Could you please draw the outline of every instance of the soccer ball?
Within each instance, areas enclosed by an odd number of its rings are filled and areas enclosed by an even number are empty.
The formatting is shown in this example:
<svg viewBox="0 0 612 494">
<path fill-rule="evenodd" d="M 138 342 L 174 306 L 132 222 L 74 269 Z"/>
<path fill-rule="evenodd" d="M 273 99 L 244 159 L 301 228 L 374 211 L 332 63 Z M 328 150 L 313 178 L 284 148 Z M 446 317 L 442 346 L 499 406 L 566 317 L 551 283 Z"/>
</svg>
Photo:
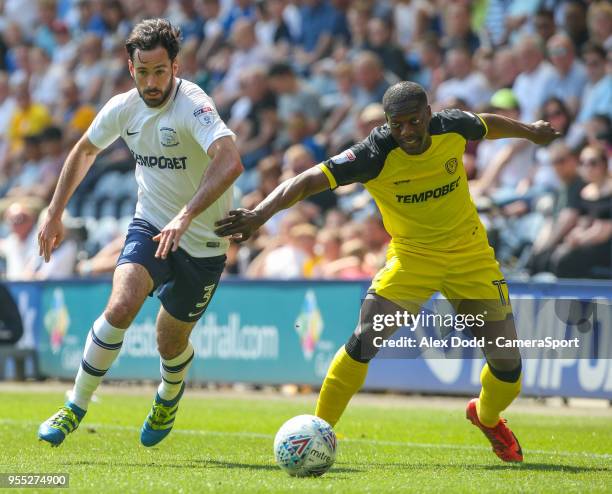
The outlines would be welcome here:
<svg viewBox="0 0 612 494">
<path fill-rule="evenodd" d="M 274 453 L 277 464 L 290 475 L 299 477 L 314 476 L 319 476 L 325 473 L 335 462 L 337 439 L 332 427 L 324 420 L 312 415 L 299 415 L 285 422 L 276 434 L 274 442 Z"/>
</svg>

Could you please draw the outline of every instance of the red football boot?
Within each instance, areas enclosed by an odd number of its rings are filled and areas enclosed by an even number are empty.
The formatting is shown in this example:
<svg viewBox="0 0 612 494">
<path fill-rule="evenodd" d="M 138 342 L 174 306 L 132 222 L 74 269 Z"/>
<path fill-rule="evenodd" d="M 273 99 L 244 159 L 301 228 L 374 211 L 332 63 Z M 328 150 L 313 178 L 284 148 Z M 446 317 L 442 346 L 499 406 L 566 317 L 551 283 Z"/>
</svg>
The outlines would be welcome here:
<svg viewBox="0 0 612 494">
<path fill-rule="evenodd" d="M 508 462 L 523 462 L 522 449 L 517 439 L 510 429 L 506 425 L 506 420 L 502 419 L 493 427 L 488 427 L 482 424 L 478 417 L 476 404 L 479 400 L 475 398 L 468 403 L 466 410 L 466 418 L 472 422 L 476 426 L 480 429 L 491 443 L 493 452 L 502 460 Z"/>
</svg>

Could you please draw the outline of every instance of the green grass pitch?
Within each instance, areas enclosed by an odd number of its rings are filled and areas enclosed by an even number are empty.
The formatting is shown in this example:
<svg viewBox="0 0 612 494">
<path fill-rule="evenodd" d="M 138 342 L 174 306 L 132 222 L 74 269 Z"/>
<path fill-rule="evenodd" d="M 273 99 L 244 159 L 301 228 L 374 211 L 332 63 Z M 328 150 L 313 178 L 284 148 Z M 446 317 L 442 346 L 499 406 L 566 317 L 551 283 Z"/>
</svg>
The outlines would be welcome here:
<svg viewBox="0 0 612 494">
<path fill-rule="evenodd" d="M 100 403 L 93 404 L 82 426 L 57 449 L 37 441 L 37 425 L 52 414 L 63 401 L 63 393 L 42 391 L 39 386 L 35 391 L 2 391 L 2 413 L 0 417 L 0 471 L 19 473 L 70 473 L 70 491 L 105 493 L 157 492 L 164 493 L 191 492 L 348 492 L 509 492 L 612 492 L 612 414 L 599 413 L 592 417 L 584 412 L 578 415 L 536 413 L 510 410 L 506 415 L 524 450 L 525 464 L 507 465 L 494 456 L 481 433 L 464 418 L 463 406 L 455 401 L 443 407 L 405 406 L 378 400 L 377 396 L 352 405 L 336 428 L 340 438 L 336 465 L 322 478 L 290 478 L 275 465 L 272 450 L 273 437 L 280 425 L 291 416 L 314 411 L 314 398 L 285 399 L 251 394 L 244 398 L 187 391 L 180 407 L 175 427 L 169 437 L 155 448 L 147 449 L 139 444 L 139 428 L 149 409 L 152 396 L 138 391 L 118 394 L 103 388 Z"/>
</svg>

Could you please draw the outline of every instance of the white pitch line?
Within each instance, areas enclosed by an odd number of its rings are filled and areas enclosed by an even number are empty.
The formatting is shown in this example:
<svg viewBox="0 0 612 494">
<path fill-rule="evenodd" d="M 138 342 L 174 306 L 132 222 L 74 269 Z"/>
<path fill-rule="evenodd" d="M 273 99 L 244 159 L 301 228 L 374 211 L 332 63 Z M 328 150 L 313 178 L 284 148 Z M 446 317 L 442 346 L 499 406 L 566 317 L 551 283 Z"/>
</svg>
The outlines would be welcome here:
<svg viewBox="0 0 612 494">
<path fill-rule="evenodd" d="M 402 447 L 411 447 L 431 449 L 458 449 L 480 451 L 489 451 L 489 448 L 475 445 L 450 444 L 446 443 L 423 443 L 404 441 L 395 441 L 371 439 L 351 438 L 339 439 L 343 443 L 358 443 L 376 445 L 382 445 Z M 199 430 L 181 429 L 176 428 L 174 434 L 189 435 L 214 436 L 227 436 L 251 438 L 256 439 L 267 439 L 271 440 L 275 437 L 270 434 L 250 432 Z M 602 453 L 554 451 L 548 450 L 535 450 L 529 449 L 525 452 L 532 454 L 568 457 L 580 457 L 602 459 L 612 459 L 612 454 Z M 140 429 L 136 427 L 104 424 L 87 423 L 82 427 L 90 427 L 111 430 L 126 431 L 138 433 Z M 23 421 L 11 419 L 0 419 L 0 425 L 4 424 L 9 425 L 37 426 L 40 423 L 32 421 Z"/>
</svg>

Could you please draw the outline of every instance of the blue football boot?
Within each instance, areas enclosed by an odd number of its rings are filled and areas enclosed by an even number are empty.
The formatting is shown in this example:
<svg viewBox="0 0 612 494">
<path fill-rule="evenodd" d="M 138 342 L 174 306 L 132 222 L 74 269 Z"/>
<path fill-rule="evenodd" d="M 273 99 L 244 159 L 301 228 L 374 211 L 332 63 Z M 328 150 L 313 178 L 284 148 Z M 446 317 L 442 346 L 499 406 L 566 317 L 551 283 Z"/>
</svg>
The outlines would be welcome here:
<svg viewBox="0 0 612 494">
<path fill-rule="evenodd" d="M 56 413 L 40 425 L 38 432 L 39 439 L 50 443 L 52 447 L 57 447 L 63 442 L 67 435 L 75 431 L 78 427 L 86 411 L 68 400 L 63 407 Z"/>
<path fill-rule="evenodd" d="M 154 446 L 166 437 L 170 432 L 173 426 L 179 402 L 183 394 L 185 387 L 184 381 L 177 396 L 171 400 L 164 400 L 157 393 L 152 408 L 141 429 L 141 442 L 144 446 L 149 447 Z"/>
</svg>

